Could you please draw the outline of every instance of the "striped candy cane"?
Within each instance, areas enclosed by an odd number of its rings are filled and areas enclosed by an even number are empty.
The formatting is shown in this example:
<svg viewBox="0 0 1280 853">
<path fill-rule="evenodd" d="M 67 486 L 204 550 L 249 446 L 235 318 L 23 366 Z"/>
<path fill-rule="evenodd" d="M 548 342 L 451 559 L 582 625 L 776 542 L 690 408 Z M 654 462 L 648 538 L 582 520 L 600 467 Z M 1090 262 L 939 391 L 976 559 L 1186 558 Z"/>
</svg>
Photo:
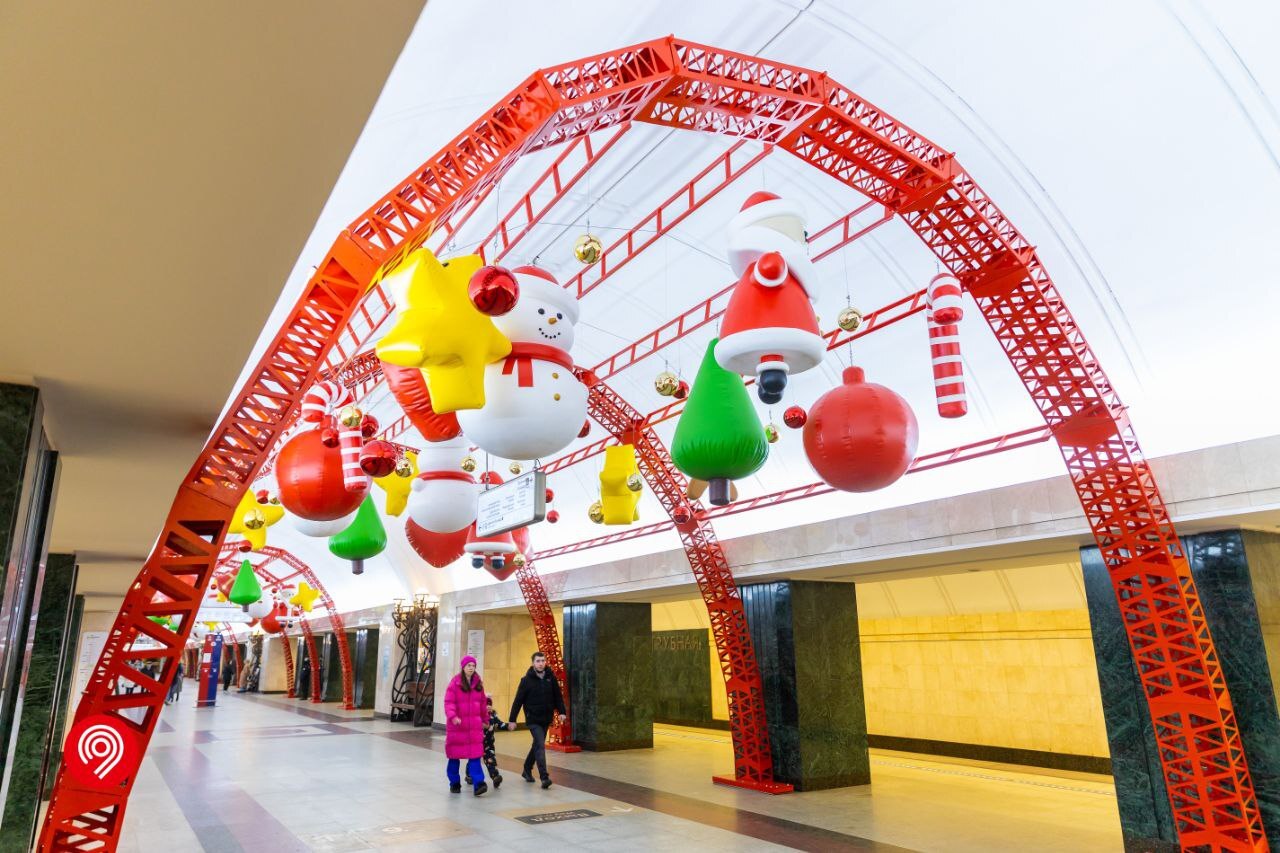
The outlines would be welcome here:
<svg viewBox="0 0 1280 853">
<path fill-rule="evenodd" d="M 954 323 L 942 324 L 935 321 L 934 314 L 930 312 L 927 319 L 938 415 L 945 418 L 957 418 L 967 414 L 967 397 L 965 388 L 958 325 Z"/>
<path fill-rule="evenodd" d="M 300 418 L 304 421 L 321 426 L 334 411 L 352 404 L 354 399 L 350 390 L 341 384 L 333 381 L 317 382 L 303 398 Z M 370 481 L 360 465 L 360 457 L 364 442 L 359 418 L 355 418 L 354 427 L 338 421 L 340 449 L 345 490 L 356 493 L 368 491 Z"/>
<path fill-rule="evenodd" d="M 927 289 L 927 301 L 929 310 L 938 324 L 946 325 L 958 323 L 963 318 L 962 289 L 959 280 L 949 273 L 940 273 L 931 280 Z"/>
</svg>

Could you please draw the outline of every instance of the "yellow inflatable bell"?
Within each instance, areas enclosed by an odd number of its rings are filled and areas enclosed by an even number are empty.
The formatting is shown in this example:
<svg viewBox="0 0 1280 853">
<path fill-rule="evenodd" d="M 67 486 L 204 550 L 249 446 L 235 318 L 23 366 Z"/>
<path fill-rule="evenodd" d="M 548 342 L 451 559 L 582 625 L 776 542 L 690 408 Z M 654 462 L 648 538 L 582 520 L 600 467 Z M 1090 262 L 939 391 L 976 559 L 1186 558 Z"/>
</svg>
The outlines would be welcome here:
<svg viewBox="0 0 1280 853">
<path fill-rule="evenodd" d="M 301 581 L 296 592 L 288 601 L 288 603 L 299 607 L 305 612 L 311 612 L 315 601 L 319 596 L 319 591 L 309 586 L 305 581 Z"/>
<path fill-rule="evenodd" d="M 417 454 L 411 451 L 406 451 L 404 455 L 411 473 L 404 475 L 394 470 L 386 476 L 373 478 L 373 482 L 386 493 L 385 509 L 388 516 L 399 516 L 407 506 L 407 501 L 411 491 L 411 485 L 419 473 L 417 462 Z"/>
<path fill-rule="evenodd" d="M 228 533 L 243 536 L 248 540 L 253 551 L 259 551 L 265 546 L 268 528 L 282 519 L 285 513 L 282 505 L 271 503 L 259 503 L 255 491 L 248 488 L 242 497 L 233 515 Z"/>
<path fill-rule="evenodd" d="M 641 496 L 641 480 L 633 445 L 625 444 L 605 448 L 605 464 L 599 476 L 600 482 L 601 504 L 606 525 L 627 525 L 639 519 L 637 507 Z"/>
<path fill-rule="evenodd" d="M 396 322 L 375 347 L 378 358 L 391 364 L 424 369 L 433 409 L 440 415 L 464 409 L 478 409 L 484 406 L 484 370 L 487 365 L 504 357 L 511 351 L 511 343 L 496 327 L 490 318 L 476 309 L 469 296 L 469 279 L 484 263 L 478 255 L 456 256 L 443 265 L 428 249 L 420 249 L 409 255 L 404 264 L 384 281 L 384 285 L 393 298 L 398 310 Z"/>
</svg>

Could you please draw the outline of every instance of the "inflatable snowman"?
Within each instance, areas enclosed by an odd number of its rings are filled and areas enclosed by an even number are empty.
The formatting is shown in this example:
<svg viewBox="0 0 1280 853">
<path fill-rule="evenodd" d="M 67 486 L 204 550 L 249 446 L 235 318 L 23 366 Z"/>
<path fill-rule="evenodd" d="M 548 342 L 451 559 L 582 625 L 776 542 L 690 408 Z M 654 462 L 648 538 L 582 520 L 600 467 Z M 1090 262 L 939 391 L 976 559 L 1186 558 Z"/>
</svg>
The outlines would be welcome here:
<svg viewBox="0 0 1280 853">
<path fill-rule="evenodd" d="M 478 488 L 475 479 L 460 466 L 467 455 L 468 445 L 464 436 L 445 441 L 428 443 L 418 454 L 417 461 L 419 472 L 412 482 L 407 508 L 409 515 L 418 526 L 431 533 L 448 534 L 469 527 L 476 519 Z"/>
<path fill-rule="evenodd" d="M 566 447 L 578 434 L 586 418 L 587 389 L 574 375 L 570 350 L 574 341 L 574 327 L 579 317 L 578 301 L 546 271 L 534 266 L 521 266 L 512 271 L 520 287 L 515 305 L 508 313 L 492 318 L 499 331 L 511 341 L 511 353 L 485 368 L 483 408 L 459 410 L 456 416 L 468 440 L 488 453 L 505 459 L 524 460 L 545 458 Z"/>
</svg>

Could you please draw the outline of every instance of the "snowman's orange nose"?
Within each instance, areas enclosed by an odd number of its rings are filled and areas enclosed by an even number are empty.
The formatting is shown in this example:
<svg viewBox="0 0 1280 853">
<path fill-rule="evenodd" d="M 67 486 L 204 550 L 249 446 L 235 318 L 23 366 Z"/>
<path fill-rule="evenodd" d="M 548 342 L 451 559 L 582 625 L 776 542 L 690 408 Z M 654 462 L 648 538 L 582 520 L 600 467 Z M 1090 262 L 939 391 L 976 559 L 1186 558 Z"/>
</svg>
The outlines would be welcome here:
<svg viewBox="0 0 1280 853">
<path fill-rule="evenodd" d="M 554 325 L 558 322 L 556 317 L 549 317 L 548 320 L 548 324 L 550 325 Z"/>
</svg>

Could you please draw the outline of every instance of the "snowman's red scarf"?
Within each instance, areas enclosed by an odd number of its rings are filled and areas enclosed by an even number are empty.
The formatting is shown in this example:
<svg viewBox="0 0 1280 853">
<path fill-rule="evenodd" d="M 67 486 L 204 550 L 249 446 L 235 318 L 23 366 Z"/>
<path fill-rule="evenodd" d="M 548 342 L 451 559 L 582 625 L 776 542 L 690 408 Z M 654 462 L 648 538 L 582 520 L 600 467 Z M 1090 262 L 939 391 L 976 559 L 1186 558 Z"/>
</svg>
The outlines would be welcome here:
<svg viewBox="0 0 1280 853">
<path fill-rule="evenodd" d="M 572 372 L 574 364 L 568 353 L 561 349 L 546 345 L 534 343 L 513 343 L 510 354 L 505 358 L 502 371 L 503 376 L 509 375 L 517 368 L 518 387 L 533 387 L 532 359 L 536 359 L 553 362 Z"/>
</svg>

